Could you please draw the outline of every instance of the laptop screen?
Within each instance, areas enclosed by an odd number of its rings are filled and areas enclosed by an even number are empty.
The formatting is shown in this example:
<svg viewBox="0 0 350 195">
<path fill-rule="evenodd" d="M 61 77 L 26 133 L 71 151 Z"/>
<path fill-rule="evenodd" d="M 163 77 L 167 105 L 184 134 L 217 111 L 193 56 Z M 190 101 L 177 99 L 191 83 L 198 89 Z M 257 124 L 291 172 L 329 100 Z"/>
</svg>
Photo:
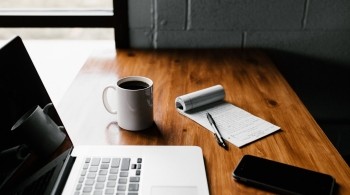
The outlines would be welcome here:
<svg viewBox="0 0 350 195">
<path fill-rule="evenodd" d="M 21 162 L 20 161 L 13 152 L 19 146 L 23 144 L 19 139 L 14 136 L 13 132 L 11 132 L 11 128 L 20 117 L 30 109 L 38 105 L 43 108 L 48 104 L 52 102 L 32 61 L 20 37 L 15 37 L 0 49 L 0 64 L 1 68 L 0 75 L 0 89 L 1 93 L 0 98 L 1 105 L 0 120 L 1 127 L 0 130 L 0 185 L 14 171 Z M 55 109 L 53 109 L 55 117 L 53 119 L 57 125 L 62 126 L 62 123 Z"/>
<path fill-rule="evenodd" d="M 43 108 L 47 104 L 51 102 L 51 100 L 36 70 L 34 65 L 21 40 L 19 37 L 16 37 L 0 50 L 0 62 L 1 66 L 0 77 L 0 89 L 1 93 L 0 100 L 2 108 L 0 119 L 1 125 L 2 123 L 0 141 L 1 144 L 0 149 L 2 150 L 19 144 L 15 137 L 11 137 L 11 128 L 18 119 L 27 111 L 34 106 L 39 105 Z"/>
</svg>

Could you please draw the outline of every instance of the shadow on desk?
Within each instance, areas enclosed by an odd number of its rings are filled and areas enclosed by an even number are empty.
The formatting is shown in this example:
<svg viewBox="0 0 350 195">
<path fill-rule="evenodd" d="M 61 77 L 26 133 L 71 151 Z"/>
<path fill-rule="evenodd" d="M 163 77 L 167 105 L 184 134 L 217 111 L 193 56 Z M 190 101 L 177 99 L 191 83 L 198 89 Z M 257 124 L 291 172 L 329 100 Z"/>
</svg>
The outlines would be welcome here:
<svg viewBox="0 0 350 195">
<path fill-rule="evenodd" d="M 350 166 L 350 110 L 344 108 L 350 108 L 350 89 L 349 85 L 350 81 L 350 64 L 344 64 L 328 61 L 308 58 L 304 56 L 283 52 L 269 51 L 270 55 L 278 68 L 306 106 L 317 122 L 337 149 Z"/>
</svg>

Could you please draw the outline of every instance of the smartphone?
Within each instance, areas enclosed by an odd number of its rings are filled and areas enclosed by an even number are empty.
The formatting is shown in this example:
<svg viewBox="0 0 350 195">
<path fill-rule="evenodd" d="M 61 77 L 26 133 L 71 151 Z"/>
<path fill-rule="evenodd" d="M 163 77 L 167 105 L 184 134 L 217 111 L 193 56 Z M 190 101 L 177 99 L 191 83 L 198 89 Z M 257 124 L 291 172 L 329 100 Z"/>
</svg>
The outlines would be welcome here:
<svg viewBox="0 0 350 195">
<path fill-rule="evenodd" d="M 232 174 L 236 180 L 248 184 L 278 193 L 283 194 L 325 194 L 329 195 L 334 193 L 335 184 L 335 180 L 332 176 L 325 174 L 301 168 L 286 164 L 250 155 L 244 155 L 235 169 Z"/>
</svg>

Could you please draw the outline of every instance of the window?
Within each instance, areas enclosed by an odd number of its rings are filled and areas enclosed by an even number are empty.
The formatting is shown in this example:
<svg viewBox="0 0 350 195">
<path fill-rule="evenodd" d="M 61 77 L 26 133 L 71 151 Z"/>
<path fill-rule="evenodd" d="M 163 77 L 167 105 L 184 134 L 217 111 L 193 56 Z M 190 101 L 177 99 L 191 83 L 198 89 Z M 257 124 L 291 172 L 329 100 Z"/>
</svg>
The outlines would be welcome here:
<svg viewBox="0 0 350 195">
<path fill-rule="evenodd" d="M 113 8 L 113 1 L 111 0 L 9 0 L 7 1 L 0 1 L 0 8 L 3 9 L 101 9 L 112 10 Z"/>
<path fill-rule="evenodd" d="M 0 1 L 0 39 L 6 39 L 15 35 L 20 35 L 28 39 L 50 39 L 54 38 L 89 39 L 110 39 L 121 40 L 126 43 L 128 39 L 127 26 L 127 0 L 118 0 L 118 4 L 116 5 L 117 0 L 29 0 L 12 0 L 10 1 Z M 121 10 L 116 17 L 116 9 Z M 118 32 L 115 31 L 118 25 Z M 119 37 L 120 33 L 124 37 Z"/>
</svg>

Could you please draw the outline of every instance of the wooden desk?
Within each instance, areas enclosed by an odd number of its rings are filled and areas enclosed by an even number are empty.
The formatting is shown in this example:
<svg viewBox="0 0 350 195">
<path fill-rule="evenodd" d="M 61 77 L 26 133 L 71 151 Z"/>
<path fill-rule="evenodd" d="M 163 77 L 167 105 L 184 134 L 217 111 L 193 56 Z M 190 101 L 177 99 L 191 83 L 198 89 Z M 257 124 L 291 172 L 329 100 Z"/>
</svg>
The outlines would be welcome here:
<svg viewBox="0 0 350 195">
<path fill-rule="evenodd" d="M 196 145 L 202 148 L 205 161 L 210 192 L 214 195 L 229 194 L 247 194 L 264 193 L 263 191 L 237 183 L 230 175 L 240 159 L 244 154 L 250 154 L 329 174 L 334 177 L 339 185 L 340 194 L 350 193 L 350 169 L 315 121 L 292 89 L 267 56 L 258 51 L 224 50 L 164 50 L 118 50 L 101 53 L 91 56 L 81 70 L 59 105 L 58 110 L 73 141 L 76 145 L 94 144 L 137 145 Z M 225 100 L 255 115 L 281 127 L 282 131 L 259 140 L 242 148 L 238 148 L 230 144 L 228 152 L 218 146 L 212 133 L 191 120 L 183 116 L 176 111 L 174 103 L 176 97 L 193 91 L 209 87 L 220 83 L 226 90 Z M 155 125 L 149 129 L 139 132 L 132 132 L 119 129 L 116 123 L 115 116 L 108 113 L 102 105 L 102 91 L 108 84 L 114 84 L 117 79 L 130 75 L 139 75 L 151 78 L 154 82 L 154 115 Z"/>
</svg>

